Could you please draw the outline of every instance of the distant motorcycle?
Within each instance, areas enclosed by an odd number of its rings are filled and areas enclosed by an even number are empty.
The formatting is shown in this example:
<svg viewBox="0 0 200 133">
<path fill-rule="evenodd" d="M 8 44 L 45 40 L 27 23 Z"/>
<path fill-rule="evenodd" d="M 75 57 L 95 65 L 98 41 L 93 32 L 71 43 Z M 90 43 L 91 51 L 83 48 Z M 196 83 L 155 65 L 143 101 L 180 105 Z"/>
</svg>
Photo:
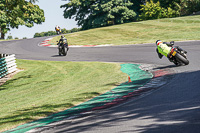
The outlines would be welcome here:
<svg viewBox="0 0 200 133">
<path fill-rule="evenodd" d="M 176 65 L 178 66 L 179 65 L 184 65 L 182 64 L 187 65 L 189 64 L 189 59 L 188 61 L 187 57 L 186 53 L 188 52 L 182 50 L 181 48 L 177 46 L 172 46 L 174 45 L 174 41 L 170 42 L 172 49 L 171 47 L 171 51 L 169 55 L 170 60 Z M 168 44 L 166 42 L 163 43 Z"/>
<path fill-rule="evenodd" d="M 59 56 L 64 55 L 62 56 L 66 56 L 68 51 L 68 48 L 66 43 L 61 43 L 59 44 L 58 42 L 57 46 L 58 44 L 58 50 Z"/>
<path fill-rule="evenodd" d="M 58 35 L 62 34 L 61 33 L 61 29 L 57 28 L 56 29 L 57 36 Z"/>
</svg>

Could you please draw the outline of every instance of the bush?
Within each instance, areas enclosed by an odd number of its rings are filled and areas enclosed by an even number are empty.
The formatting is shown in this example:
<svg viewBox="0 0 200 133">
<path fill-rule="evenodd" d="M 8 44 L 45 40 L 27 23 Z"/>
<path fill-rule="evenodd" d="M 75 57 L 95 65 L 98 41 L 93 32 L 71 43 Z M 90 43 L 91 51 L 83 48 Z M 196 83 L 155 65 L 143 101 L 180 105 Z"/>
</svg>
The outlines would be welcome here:
<svg viewBox="0 0 200 133">
<path fill-rule="evenodd" d="M 7 40 L 9 40 L 13 39 L 13 38 L 10 34 L 7 38 Z"/>
<path fill-rule="evenodd" d="M 71 28 L 71 33 L 80 31 L 80 28 L 73 28 L 72 30 Z"/>
<path fill-rule="evenodd" d="M 62 34 L 65 34 L 70 33 L 70 30 L 66 30 L 65 28 L 61 30 Z"/>
<path fill-rule="evenodd" d="M 200 11 L 200 0 L 182 0 L 179 2 L 174 2 L 176 6 L 176 10 L 178 10 L 179 11 L 181 15 L 189 15 L 193 13 L 194 12 Z"/>
<path fill-rule="evenodd" d="M 35 33 L 34 38 L 39 37 L 49 36 L 56 35 L 56 32 L 54 31 L 49 31 L 47 32 Z M 70 33 L 77 32 L 81 30 L 81 28 L 74 28 L 70 30 L 67 30 L 64 28 L 65 29 L 61 29 L 61 33 L 64 34 Z"/>
<path fill-rule="evenodd" d="M 139 14 L 139 20 L 146 20 L 153 19 L 168 18 L 179 16 L 179 12 L 174 10 L 169 7 L 167 8 L 169 9 L 166 9 L 160 6 L 160 2 L 159 1 L 156 3 L 155 3 L 151 0 L 149 1 L 151 2 L 146 2 L 146 4 L 145 5 L 141 5 L 142 8 L 141 9 L 142 12 L 140 16 Z"/>
</svg>

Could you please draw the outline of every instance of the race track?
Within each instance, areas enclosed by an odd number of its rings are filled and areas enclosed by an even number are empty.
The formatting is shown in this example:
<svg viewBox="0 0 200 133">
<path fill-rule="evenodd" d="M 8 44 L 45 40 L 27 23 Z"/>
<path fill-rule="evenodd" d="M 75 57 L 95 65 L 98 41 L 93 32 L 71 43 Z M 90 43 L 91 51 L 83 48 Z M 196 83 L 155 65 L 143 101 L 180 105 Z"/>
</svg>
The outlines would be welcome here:
<svg viewBox="0 0 200 133">
<path fill-rule="evenodd" d="M 46 130 L 41 131 L 47 133 L 52 132 L 56 133 L 69 132 L 76 133 L 80 132 L 93 133 L 115 133 L 119 132 L 124 133 L 148 133 L 152 132 L 163 133 L 196 133 L 200 132 L 200 60 L 199 56 L 200 46 L 200 41 L 175 42 L 175 44 L 186 50 L 188 53 L 188 58 L 191 63 L 187 66 L 176 67 L 165 58 L 161 60 L 158 57 L 155 51 L 155 44 L 128 45 L 122 46 L 98 47 L 74 48 L 70 48 L 69 52 L 67 56 L 58 56 L 57 48 L 47 47 L 39 47 L 38 44 L 47 38 L 43 38 L 40 38 L 24 40 L 10 41 L 4 41 L 0 42 L 0 53 L 16 54 L 16 59 L 42 60 L 59 61 L 89 61 L 112 62 L 116 62 L 137 63 L 158 65 L 160 70 L 166 68 L 172 69 L 176 72 L 173 79 L 169 81 L 166 85 L 162 86 L 152 93 L 129 101 L 121 105 L 111 108 L 92 113 L 83 117 L 71 119 L 52 126 Z"/>
</svg>

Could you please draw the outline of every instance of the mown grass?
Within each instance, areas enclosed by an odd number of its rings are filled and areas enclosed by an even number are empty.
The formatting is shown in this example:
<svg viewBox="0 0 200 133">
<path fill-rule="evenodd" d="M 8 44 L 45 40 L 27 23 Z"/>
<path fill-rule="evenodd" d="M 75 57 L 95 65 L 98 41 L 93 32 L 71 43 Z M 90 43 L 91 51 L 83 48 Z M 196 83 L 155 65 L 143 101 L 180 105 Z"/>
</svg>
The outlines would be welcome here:
<svg viewBox="0 0 200 133">
<path fill-rule="evenodd" d="M 0 86 L 0 131 L 8 130 L 18 125 L 41 118 L 56 112 L 61 111 L 78 104 L 84 101 L 107 91 L 113 88 L 118 84 L 126 81 L 128 76 L 120 71 L 120 65 L 116 63 L 110 63 L 88 62 L 66 62 L 44 61 L 39 61 L 17 60 L 18 67 L 24 69 L 24 71 L 22 71 L 6 82 L 4 85 Z"/>
<path fill-rule="evenodd" d="M 68 40 L 70 46 L 71 45 L 95 45 L 110 44 L 117 45 L 134 44 L 151 43 L 155 43 L 155 41 L 159 39 L 164 41 L 168 41 L 175 40 L 173 41 L 195 40 L 200 40 L 200 15 L 195 15 L 197 16 L 192 16 L 173 18 L 169 18 L 154 20 L 143 21 L 139 22 L 135 22 L 118 25 L 101 28 L 93 29 L 79 32 L 65 35 Z M 56 40 L 60 40 L 60 36 L 56 36 L 58 37 L 54 37 L 50 43 L 55 44 L 56 44 Z"/>
</svg>

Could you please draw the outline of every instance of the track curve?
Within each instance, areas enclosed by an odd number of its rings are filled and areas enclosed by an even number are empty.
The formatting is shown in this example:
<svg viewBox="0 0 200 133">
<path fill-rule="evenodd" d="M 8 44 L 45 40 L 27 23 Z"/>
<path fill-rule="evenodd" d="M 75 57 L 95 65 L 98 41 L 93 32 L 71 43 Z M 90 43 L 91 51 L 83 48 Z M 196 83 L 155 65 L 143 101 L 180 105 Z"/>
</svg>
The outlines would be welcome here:
<svg viewBox="0 0 200 133">
<path fill-rule="evenodd" d="M 65 57 L 58 56 L 56 48 L 44 47 L 39 47 L 38 44 L 47 38 L 42 38 L 13 41 L 4 41 L 0 42 L 0 53 L 14 53 L 18 59 L 42 60 L 63 61 L 91 61 L 114 62 L 120 62 L 143 63 L 161 65 L 160 69 L 165 68 L 173 69 L 176 71 L 175 78 L 170 82 L 153 93 L 142 98 L 134 100 L 114 108 L 108 109 L 100 112 L 96 112 L 86 117 L 68 120 L 63 123 L 54 126 L 48 130 L 41 131 L 43 132 L 88 132 L 86 133 L 95 132 L 103 133 L 110 132 L 138 132 L 142 133 L 149 132 L 167 132 L 196 133 L 200 131 L 200 62 L 199 57 L 200 45 L 200 41 L 175 42 L 175 44 L 188 51 L 188 57 L 190 64 L 186 66 L 176 67 L 165 58 L 161 60 L 157 57 L 155 50 L 155 44 L 128 45 L 124 46 L 99 47 L 85 48 L 70 48 L 68 55 Z"/>
</svg>

